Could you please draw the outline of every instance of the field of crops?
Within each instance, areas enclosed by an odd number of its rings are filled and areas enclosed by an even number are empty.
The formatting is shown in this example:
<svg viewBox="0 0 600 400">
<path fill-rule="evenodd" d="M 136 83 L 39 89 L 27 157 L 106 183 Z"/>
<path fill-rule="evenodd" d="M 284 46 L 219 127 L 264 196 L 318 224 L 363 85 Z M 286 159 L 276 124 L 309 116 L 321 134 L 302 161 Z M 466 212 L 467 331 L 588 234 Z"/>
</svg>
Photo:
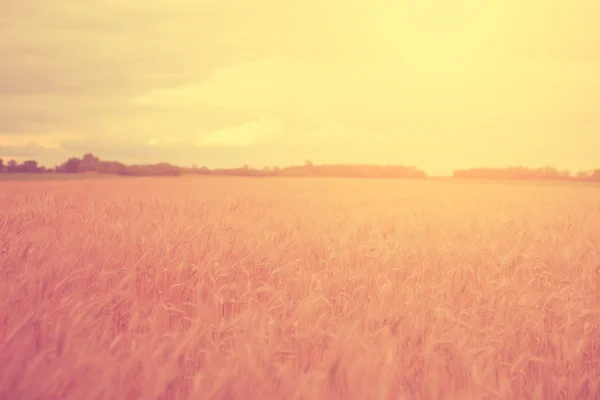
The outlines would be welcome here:
<svg viewBox="0 0 600 400">
<path fill-rule="evenodd" d="M 520 185 L 427 181 L 273 178 L 269 179 L 183 177 L 29 182 L 0 182 L 0 399 L 456 399 L 571 399 L 600 398 L 600 187 L 579 185 Z"/>
</svg>

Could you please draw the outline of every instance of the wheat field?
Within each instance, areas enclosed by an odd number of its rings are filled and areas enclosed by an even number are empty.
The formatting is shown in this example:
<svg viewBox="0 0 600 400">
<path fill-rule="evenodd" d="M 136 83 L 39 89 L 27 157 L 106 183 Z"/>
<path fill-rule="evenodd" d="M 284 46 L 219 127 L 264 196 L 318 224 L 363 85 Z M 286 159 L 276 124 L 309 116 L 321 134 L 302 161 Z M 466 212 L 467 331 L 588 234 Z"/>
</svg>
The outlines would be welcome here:
<svg viewBox="0 0 600 400">
<path fill-rule="evenodd" d="M 0 183 L 0 399 L 589 399 L 600 397 L 600 187 L 578 185 L 538 185 L 386 180 L 185 177 Z"/>
</svg>

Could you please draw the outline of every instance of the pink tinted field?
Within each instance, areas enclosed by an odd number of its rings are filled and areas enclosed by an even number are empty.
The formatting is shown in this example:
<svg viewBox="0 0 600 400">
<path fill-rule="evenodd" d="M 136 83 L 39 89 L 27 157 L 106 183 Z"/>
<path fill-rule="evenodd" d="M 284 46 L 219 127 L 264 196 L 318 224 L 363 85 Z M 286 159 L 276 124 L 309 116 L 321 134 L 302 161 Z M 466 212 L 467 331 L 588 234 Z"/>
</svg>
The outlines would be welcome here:
<svg viewBox="0 0 600 400">
<path fill-rule="evenodd" d="M 390 180 L 200 178 L 186 177 L 44 182 L 0 182 L 0 399 L 16 399 L 587 399 L 600 398 L 600 187 L 577 185 L 542 185 Z"/>
</svg>

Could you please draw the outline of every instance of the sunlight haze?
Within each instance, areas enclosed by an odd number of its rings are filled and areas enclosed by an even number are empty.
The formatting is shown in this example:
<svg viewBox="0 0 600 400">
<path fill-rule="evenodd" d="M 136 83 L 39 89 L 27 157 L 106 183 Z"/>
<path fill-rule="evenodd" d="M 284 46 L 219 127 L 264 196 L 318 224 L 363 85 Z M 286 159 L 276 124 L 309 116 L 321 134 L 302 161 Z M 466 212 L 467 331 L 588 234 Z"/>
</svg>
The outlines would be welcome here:
<svg viewBox="0 0 600 400">
<path fill-rule="evenodd" d="M 309 0 L 300 2 L 223 0 L 106 0 L 87 4 L 72 0 L 3 0 L 0 9 L 0 158 L 33 159 L 50 166 L 86 152 L 125 162 L 170 162 L 181 165 L 199 164 L 210 167 L 290 165 L 309 159 L 316 163 L 354 163 L 415 165 L 429 174 L 451 174 L 453 169 L 483 166 L 502 167 L 507 165 L 544 166 L 581 170 L 600 167 L 600 40 L 600 2 L 589 0 L 456 1 L 426 0 Z"/>
</svg>

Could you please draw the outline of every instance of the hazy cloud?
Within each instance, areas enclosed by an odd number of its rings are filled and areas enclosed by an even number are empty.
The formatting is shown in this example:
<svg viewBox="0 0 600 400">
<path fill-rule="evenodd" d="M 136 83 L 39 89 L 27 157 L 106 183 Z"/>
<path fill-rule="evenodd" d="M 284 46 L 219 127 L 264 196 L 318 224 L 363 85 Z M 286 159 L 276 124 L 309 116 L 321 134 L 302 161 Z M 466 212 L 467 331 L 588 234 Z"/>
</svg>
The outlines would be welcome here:
<svg viewBox="0 0 600 400">
<path fill-rule="evenodd" d="M 206 135 L 202 135 L 197 144 L 204 145 L 244 146 L 271 141 L 284 134 L 284 130 L 282 122 L 274 118 L 260 116 L 257 120 L 236 126 L 219 129 Z"/>
<path fill-rule="evenodd" d="M 73 0 L 3 0 L 0 9 L 0 156 L 19 154 L 48 160 L 91 150 L 125 160 L 219 160 L 219 155 L 209 156 L 207 148 L 233 163 L 236 156 L 269 162 L 269 145 L 293 159 L 326 155 L 335 144 L 344 147 L 348 159 L 359 157 L 354 149 L 363 149 L 365 160 L 387 152 L 391 144 L 403 143 L 405 157 L 420 153 L 424 169 L 434 144 L 444 149 L 456 142 L 467 142 L 477 151 L 492 142 L 499 158 L 498 146 L 506 146 L 503 158 L 516 146 L 526 146 L 524 135 L 541 146 L 561 140 L 578 140 L 571 151 L 600 143 L 591 137 L 599 122 L 600 96 L 600 31 L 596 20 L 600 13 L 600 3 L 594 0 L 520 2 L 516 0 L 444 2 L 431 0 L 375 1 L 310 0 L 293 3 L 271 0 L 106 0 L 89 3 Z M 27 143 L 13 141 L 10 137 L 30 138 Z"/>
</svg>

